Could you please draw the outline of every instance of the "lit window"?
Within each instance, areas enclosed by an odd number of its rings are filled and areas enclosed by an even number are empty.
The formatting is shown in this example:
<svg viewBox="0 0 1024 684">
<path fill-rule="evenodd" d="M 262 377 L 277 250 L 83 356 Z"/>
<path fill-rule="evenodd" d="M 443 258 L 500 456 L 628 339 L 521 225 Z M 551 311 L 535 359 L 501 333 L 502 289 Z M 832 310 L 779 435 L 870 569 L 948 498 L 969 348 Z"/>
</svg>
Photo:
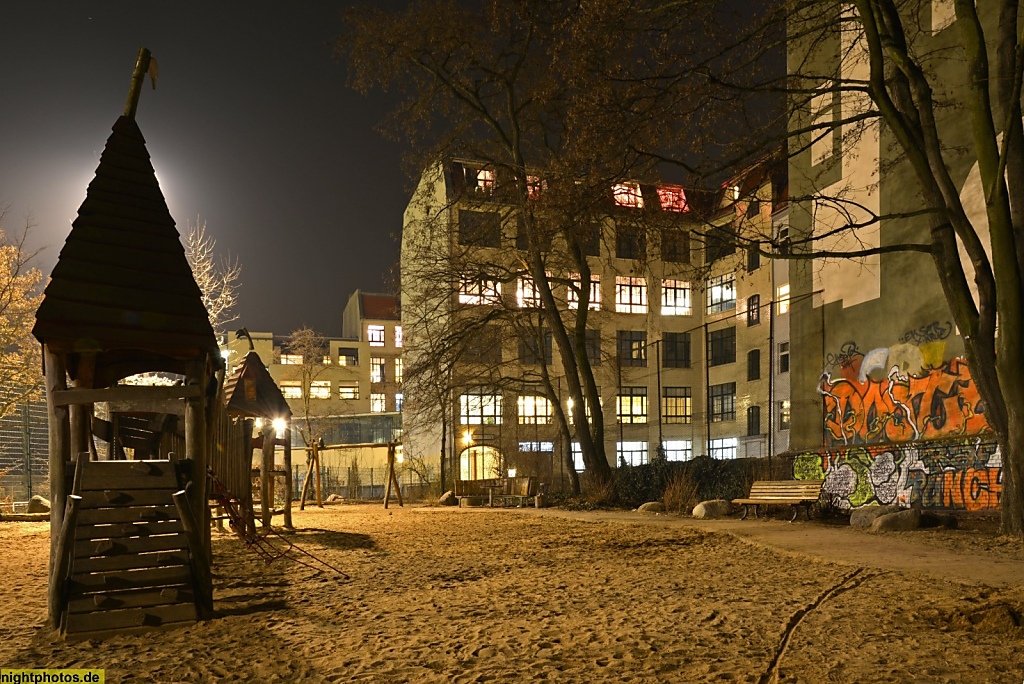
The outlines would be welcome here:
<svg viewBox="0 0 1024 684">
<path fill-rule="evenodd" d="M 570 425 L 574 424 L 574 418 L 573 411 L 575 403 L 571 397 L 566 400 L 566 414 Z M 589 401 L 585 400 L 584 403 L 584 410 L 586 419 L 590 420 L 592 417 Z M 602 392 L 599 386 L 596 389 L 598 396 Z"/>
<path fill-rule="evenodd" d="M 601 302 L 600 274 L 592 274 L 590 277 L 590 285 L 588 306 L 588 310 L 600 310 Z M 579 305 L 579 295 L 582 291 L 582 281 L 579 274 L 571 274 L 570 278 L 572 282 L 568 289 L 568 305 L 570 309 L 577 309 Z"/>
<path fill-rule="evenodd" d="M 331 399 L 330 381 L 312 381 L 310 384 L 309 394 L 312 399 Z"/>
<path fill-rule="evenodd" d="M 735 420 L 735 382 L 709 386 L 709 396 L 711 407 L 711 422 L 719 422 Z"/>
<path fill-rule="evenodd" d="M 475 174 L 475 190 L 486 194 L 490 194 L 493 192 L 495 184 L 495 175 L 493 170 L 485 169 L 478 169 Z"/>
<path fill-rule="evenodd" d="M 527 441 L 525 442 L 519 442 L 519 451 L 525 453 L 549 453 L 554 451 L 554 446 L 553 442 L 547 442 Z"/>
<path fill-rule="evenodd" d="M 370 393 L 370 412 L 381 413 L 386 411 L 386 395 L 383 393 Z"/>
<path fill-rule="evenodd" d="M 395 411 L 401 413 L 404 400 L 403 393 L 395 393 Z"/>
<path fill-rule="evenodd" d="M 476 390 L 460 395 L 460 420 L 463 425 L 497 425 L 502 423 L 502 396 L 498 394 L 491 394 L 481 390 Z"/>
<path fill-rule="evenodd" d="M 367 337 L 370 347 L 381 347 L 385 346 L 385 329 L 383 325 L 377 325 L 371 324 L 367 326 Z"/>
<path fill-rule="evenodd" d="M 633 442 L 616 442 L 618 463 L 630 466 L 637 466 L 646 464 L 648 461 L 648 443 L 644 441 L 637 441 Z"/>
<path fill-rule="evenodd" d="M 778 311 L 780 315 L 788 312 L 790 299 L 790 284 L 785 284 L 777 287 L 777 293 Z"/>
<path fill-rule="evenodd" d="M 747 325 L 750 326 L 756 325 L 760 323 L 760 296 L 755 294 L 748 298 L 747 303 Z"/>
<path fill-rule="evenodd" d="M 612 189 L 614 201 L 617 206 L 632 208 L 644 208 L 643 199 L 639 185 L 637 183 L 630 182 L 613 185 Z"/>
<path fill-rule="evenodd" d="M 303 395 L 301 383 L 300 381 L 280 381 L 280 388 L 285 399 L 301 399 Z"/>
<path fill-rule="evenodd" d="M 355 400 L 359 399 L 359 386 L 357 382 L 343 382 L 339 384 L 340 399 Z"/>
<path fill-rule="evenodd" d="M 493 304 L 500 304 L 500 282 L 492 279 L 477 279 L 467 279 L 460 283 L 458 297 L 459 303 L 476 305 Z"/>
<path fill-rule="evenodd" d="M 692 396 L 690 387 L 664 387 L 663 392 L 663 419 L 666 424 L 690 424 L 692 419 Z"/>
<path fill-rule="evenodd" d="M 550 401 L 546 397 L 533 395 L 522 395 L 517 398 L 517 403 L 518 423 L 522 425 L 545 425 L 551 423 L 552 411 L 552 406 Z"/>
<path fill-rule="evenodd" d="M 583 472 L 585 469 L 582 453 L 582 449 L 579 442 L 571 442 L 571 452 L 574 464 L 574 469 L 578 472 Z"/>
<path fill-rule="evenodd" d="M 736 295 L 734 275 L 728 274 L 707 279 L 707 314 L 714 314 L 736 309 Z"/>
<path fill-rule="evenodd" d="M 537 287 L 532 278 L 524 276 L 518 279 L 517 284 L 516 300 L 519 308 L 540 308 L 542 305 L 541 297 Z"/>
<path fill-rule="evenodd" d="M 647 331 L 635 331 L 621 330 L 617 332 L 618 344 L 618 358 L 620 366 L 647 367 Z"/>
<path fill-rule="evenodd" d="M 386 359 L 381 357 L 371 357 L 370 362 L 370 370 L 371 382 L 376 383 L 380 383 L 385 382 L 385 371 Z"/>
<path fill-rule="evenodd" d="M 338 350 L 338 364 L 341 366 L 358 366 L 358 352 L 356 349 L 346 348 L 342 348 Z"/>
<path fill-rule="evenodd" d="M 618 399 L 617 415 L 620 423 L 631 424 L 643 424 L 647 422 L 647 387 L 622 387 Z"/>
<path fill-rule="evenodd" d="M 302 365 L 303 361 L 303 356 L 296 354 L 280 354 L 280 364 L 285 365 Z"/>
<path fill-rule="evenodd" d="M 325 365 L 331 365 L 332 363 L 332 359 L 330 355 L 325 355 L 322 360 L 322 364 Z"/>
<path fill-rule="evenodd" d="M 647 313 L 647 289 L 646 280 L 642 277 L 616 276 L 616 313 Z"/>
<path fill-rule="evenodd" d="M 547 181 L 536 176 L 532 175 L 527 175 L 527 189 L 529 200 L 538 200 L 543 192 L 547 190 Z"/>
<path fill-rule="evenodd" d="M 395 342 L 394 344 L 396 348 L 403 348 L 403 329 L 401 325 L 396 325 L 394 331 L 394 338 Z"/>
<path fill-rule="evenodd" d="M 662 445 L 665 458 L 668 461 L 689 461 L 692 457 L 692 442 L 689 440 L 666 440 Z"/>
<path fill-rule="evenodd" d="M 403 383 L 404 365 L 402 358 L 395 358 L 394 361 L 395 366 L 395 370 L 394 379 L 396 383 Z"/>
<path fill-rule="evenodd" d="M 683 188 L 679 186 L 663 186 L 657 188 L 657 192 L 660 205 L 662 210 L 681 213 L 690 211 L 689 209 Z"/>
<path fill-rule="evenodd" d="M 668 279 L 662 281 L 662 301 L 661 314 L 665 316 L 676 315 L 692 315 L 690 283 L 686 281 Z"/>
<path fill-rule="evenodd" d="M 779 430 L 786 430 L 790 429 L 791 423 L 791 404 L 790 400 L 783 400 L 779 402 Z"/>
<path fill-rule="evenodd" d="M 738 442 L 737 438 L 726 438 L 724 439 L 715 439 L 709 440 L 709 454 L 711 458 L 718 459 L 736 459 Z"/>
</svg>

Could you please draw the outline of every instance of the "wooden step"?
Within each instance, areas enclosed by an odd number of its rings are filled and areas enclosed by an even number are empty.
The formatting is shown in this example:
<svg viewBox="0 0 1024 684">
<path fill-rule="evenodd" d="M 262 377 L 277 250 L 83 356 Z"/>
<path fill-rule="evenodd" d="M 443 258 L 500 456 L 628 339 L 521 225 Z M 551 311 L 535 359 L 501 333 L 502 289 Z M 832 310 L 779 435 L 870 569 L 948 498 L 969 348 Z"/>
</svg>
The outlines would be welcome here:
<svg viewBox="0 0 1024 684">
<path fill-rule="evenodd" d="M 169 605 L 85 613 L 72 613 L 67 615 L 66 631 L 70 633 L 87 631 L 110 630 L 133 627 L 156 626 L 177 622 L 193 621 L 197 619 L 195 606 L 189 602 Z"/>
<path fill-rule="evenodd" d="M 177 491 L 178 483 L 173 464 L 169 461 L 90 461 L 83 471 L 80 491 L 86 492 L 91 491 L 145 489 L 169 489 Z"/>
<path fill-rule="evenodd" d="M 118 572 L 82 574 L 74 573 L 70 579 L 69 586 L 72 594 L 113 589 L 124 589 L 143 588 L 188 583 L 192 581 L 190 568 L 186 565 Z"/>
<path fill-rule="evenodd" d="M 128 553 L 120 555 L 103 556 L 75 559 L 72 568 L 73 574 L 84 573 L 105 572 L 119 570 L 131 570 L 188 564 L 189 560 L 188 551 L 181 549 L 176 550 L 152 552 L 148 553 Z"/>
<path fill-rule="evenodd" d="M 74 554 L 75 558 L 79 558 L 95 556 L 107 556 L 158 551 L 165 551 L 181 549 L 187 549 L 187 541 L 184 534 L 178 533 L 156 536 L 82 540 L 75 542 Z"/>
<path fill-rule="evenodd" d="M 168 521 L 149 521 L 133 523 L 129 522 L 103 525 L 83 525 L 80 521 L 75 531 L 76 540 L 108 538 L 118 538 L 141 537 L 179 533 L 183 531 L 180 520 L 170 520 Z"/>
<path fill-rule="evenodd" d="M 91 594 L 81 594 L 69 600 L 68 607 L 68 613 L 85 613 L 103 610 L 144 607 L 177 603 L 191 603 L 195 599 L 191 585 L 184 584 L 176 586 L 119 591 L 102 592 Z"/>
<path fill-rule="evenodd" d="M 106 489 L 102 490 L 82 492 L 81 510 L 124 506 L 173 505 L 173 492 L 168 489 L 135 490 Z"/>
<path fill-rule="evenodd" d="M 94 525 L 120 523 L 169 521 L 178 520 L 179 512 L 174 504 L 161 506 L 134 506 L 81 510 L 78 516 L 79 525 Z"/>
</svg>

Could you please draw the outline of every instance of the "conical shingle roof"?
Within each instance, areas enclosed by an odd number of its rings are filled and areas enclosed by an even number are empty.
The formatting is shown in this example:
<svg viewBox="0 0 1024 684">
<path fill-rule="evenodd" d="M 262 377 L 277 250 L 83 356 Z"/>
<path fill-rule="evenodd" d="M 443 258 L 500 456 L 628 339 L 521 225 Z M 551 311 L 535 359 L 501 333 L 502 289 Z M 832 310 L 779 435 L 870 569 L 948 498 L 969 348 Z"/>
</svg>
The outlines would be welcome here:
<svg viewBox="0 0 1024 684">
<path fill-rule="evenodd" d="M 273 418 L 291 417 L 291 411 L 281 391 L 270 375 L 256 351 L 250 351 L 237 368 L 225 382 L 225 404 L 229 415 L 234 416 Z"/>
<path fill-rule="evenodd" d="M 175 370 L 173 362 L 218 355 L 216 339 L 173 221 L 159 186 L 144 139 L 133 117 L 119 117 L 102 153 L 98 167 L 47 285 L 32 334 L 54 350 L 70 353 L 97 353 L 98 364 L 121 366 L 114 376 L 126 371 Z"/>
</svg>

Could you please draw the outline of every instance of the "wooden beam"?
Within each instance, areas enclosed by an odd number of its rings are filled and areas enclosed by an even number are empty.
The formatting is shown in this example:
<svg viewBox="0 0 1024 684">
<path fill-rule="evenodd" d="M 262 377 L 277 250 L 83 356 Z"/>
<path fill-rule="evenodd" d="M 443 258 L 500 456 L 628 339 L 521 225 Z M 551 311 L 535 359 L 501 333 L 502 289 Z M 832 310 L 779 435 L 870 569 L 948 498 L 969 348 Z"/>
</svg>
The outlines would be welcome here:
<svg viewBox="0 0 1024 684">
<path fill-rule="evenodd" d="M 272 436 L 274 429 L 269 421 L 265 421 L 263 428 L 263 441 L 260 478 L 261 486 L 261 519 L 264 527 L 269 529 L 272 523 L 273 505 L 273 491 L 272 487 L 274 463 L 274 440 Z"/>
<path fill-rule="evenodd" d="M 293 529 L 292 514 L 292 470 L 291 447 L 291 426 L 289 420 L 288 428 L 286 433 L 287 437 L 284 441 L 284 452 L 283 456 L 284 460 L 285 482 L 284 513 L 284 527 L 287 529 Z"/>
<path fill-rule="evenodd" d="M 50 514 L 51 553 L 50 558 L 51 580 L 57 542 L 63 522 L 64 508 L 61 504 L 67 499 L 65 463 L 71 459 L 69 410 L 54 403 L 55 395 L 67 389 L 66 360 L 65 356 L 51 350 L 47 344 L 43 346 L 46 397 L 47 397 L 50 499 L 53 503 Z"/>
<path fill-rule="evenodd" d="M 58 407 L 72 405 L 91 404 L 103 402 L 130 402 L 133 407 L 138 403 L 153 402 L 162 402 L 195 398 L 201 396 L 201 387 L 197 385 L 167 386 L 118 386 L 100 389 L 77 388 L 68 390 L 63 387 L 53 392 L 53 404 Z"/>
<path fill-rule="evenodd" d="M 56 629 L 61 628 L 61 619 L 67 598 L 68 586 L 78 509 L 81 497 L 73 495 L 68 495 L 66 503 L 66 510 L 58 536 L 52 564 L 52 573 L 49 584 L 48 602 L 51 625 Z"/>
<path fill-rule="evenodd" d="M 207 552 L 203 545 L 202 532 L 198 527 L 193 511 L 192 503 L 190 499 L 195 493 L 193 483 L 188 484 L 185 489 L 176 492 L 173 496 L 174 501 L 179 513 L 181 522 L 189 549 L 191 571 L 194 578 L 195 600 L 197 615 L 199 619 L 209 619 L 213 613 L 213 602 L 212 577 L 208 563 Z"/>
</svg>

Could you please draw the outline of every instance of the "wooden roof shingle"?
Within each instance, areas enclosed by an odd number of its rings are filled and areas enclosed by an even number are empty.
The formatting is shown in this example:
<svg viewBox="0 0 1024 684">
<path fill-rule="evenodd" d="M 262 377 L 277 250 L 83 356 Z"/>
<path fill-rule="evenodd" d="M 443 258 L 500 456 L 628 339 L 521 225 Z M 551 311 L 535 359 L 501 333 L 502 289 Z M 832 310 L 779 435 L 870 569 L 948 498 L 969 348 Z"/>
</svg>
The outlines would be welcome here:
<svg viewBox="0 0 1024 684">
<path fill-rule="evenodd" d="M 270 375 L 256 351 L 250 351 L 236 369 L 225 381 L 225 405 L 229 416 L 238 416 L 268 418 L 290 418 L 291 410 L 281 391 Z"/>
</svg>

